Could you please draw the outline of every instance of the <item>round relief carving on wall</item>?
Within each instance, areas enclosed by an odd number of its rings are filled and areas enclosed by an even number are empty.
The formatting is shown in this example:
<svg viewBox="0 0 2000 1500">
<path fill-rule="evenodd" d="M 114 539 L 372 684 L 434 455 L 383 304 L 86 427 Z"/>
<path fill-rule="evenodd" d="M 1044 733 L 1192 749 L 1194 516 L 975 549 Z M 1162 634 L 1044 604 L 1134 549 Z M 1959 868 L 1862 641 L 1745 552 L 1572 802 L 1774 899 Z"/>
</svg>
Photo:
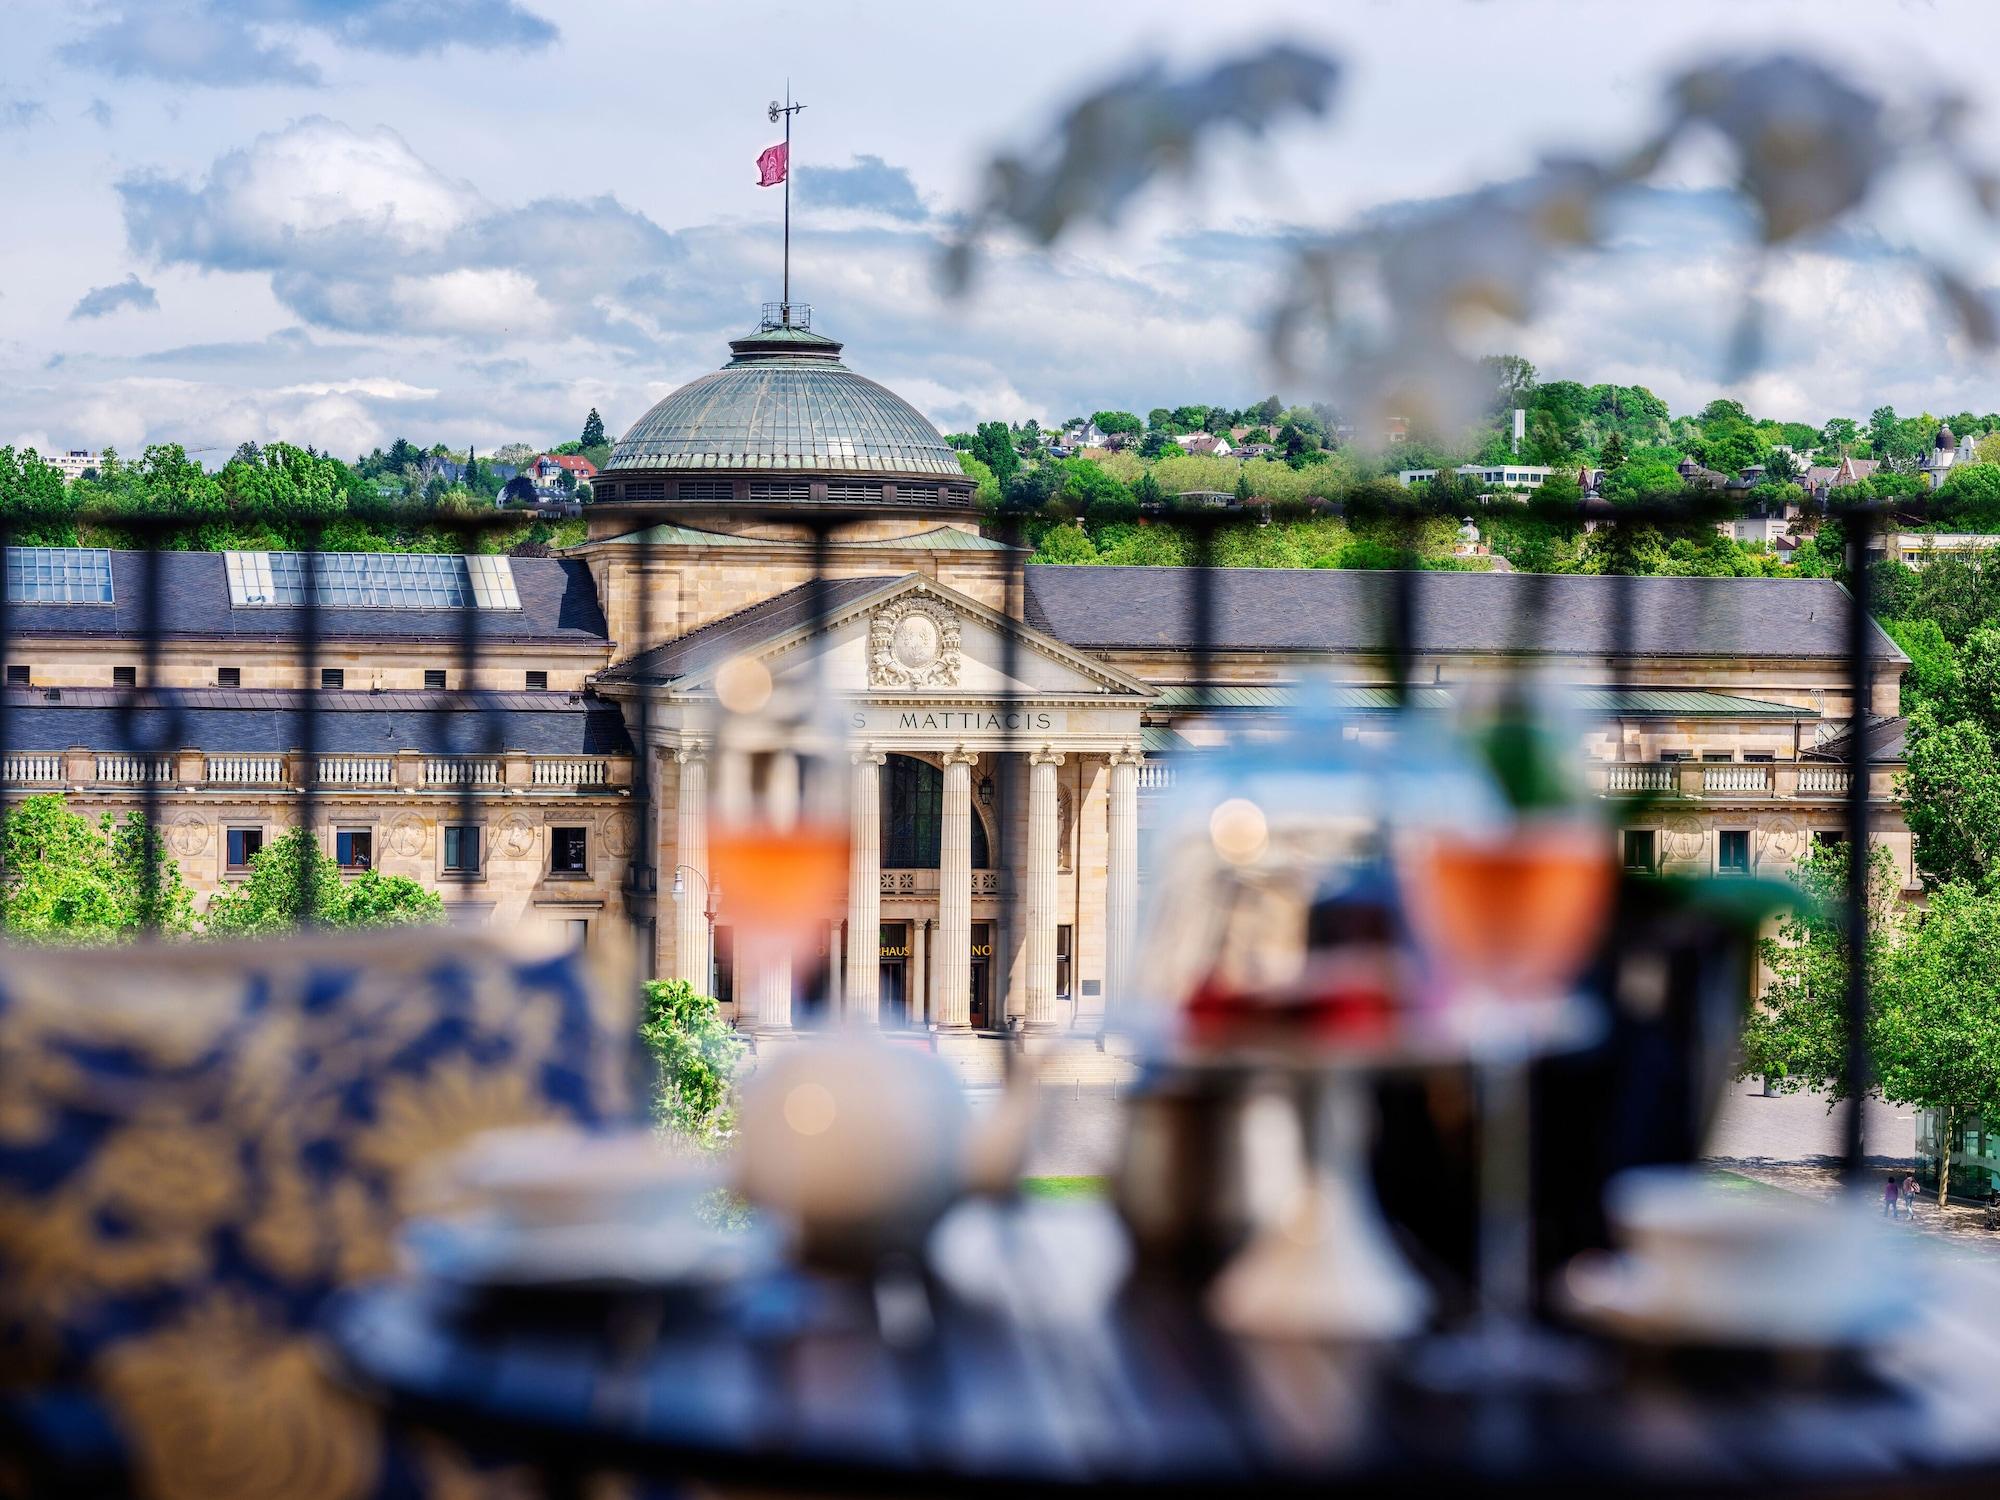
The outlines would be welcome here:
<svg viewBox="0 0 2000 1500">
<path fill-rule="evenodd" d="M 385 840 L 392 853 L 405 858 L 416 858 L 424 853 L 427 840 L 427 829 L 424 820 L 415 814 L 406 813 L 395 818 L 389 827 Z"/>
<path fill-rule="evenodd" d="M 615 858 L 624 858 L 630 854 L 633 844 L 634 818 L 630 812 L 621 810 L 613 813 L 605 820 L 602 837 L 605 850 Z"/>
<path fill-rule="evenodd" d="M 1692 816 L 1682 815 L 1669 820 L 1665 832 L 1666 852 L 1669 858 L 1682 861 L 1691 861 L 1700 858 L 1705 838 L 1705 831 L 1700 821 Z"/>
<path fill-rule="evenodd" d="M 183 812 L 174 818 L 169 825 L 166 834 L 168 846 L 176 856 L 183 858 L 195 857 L 205 851 L 209 844 L 211 829 L 206 819 L 194 812 Z"/>
<path fill-rule="evenodd" d="M 870 620 L 869 679 L 871 687 L 940 687 L 957 686 L 961 663 L 961 627 L 957 616 L 940 602 L 918 597 L 907 597 L 883 607 Z"/>
<path fill-rule="evenodd" d="M 1779 817 L 1769 822 L 1764 835 L 1764 849 L 1767 856 L 1775 860 L 1789 862 L 1797 858 L 1804 846 L 1804 837 L 1797 824 L 1789 817 Z"/>
<path fill-rule="evenodd" d="M 538 834 L 535 825 L 522 814 L 515 813 L 507 816 L 500 825 L 498 840 L 500 850 L 507 857 L 517 859 L 526 857 L 534 851 Z"/>
</svg>

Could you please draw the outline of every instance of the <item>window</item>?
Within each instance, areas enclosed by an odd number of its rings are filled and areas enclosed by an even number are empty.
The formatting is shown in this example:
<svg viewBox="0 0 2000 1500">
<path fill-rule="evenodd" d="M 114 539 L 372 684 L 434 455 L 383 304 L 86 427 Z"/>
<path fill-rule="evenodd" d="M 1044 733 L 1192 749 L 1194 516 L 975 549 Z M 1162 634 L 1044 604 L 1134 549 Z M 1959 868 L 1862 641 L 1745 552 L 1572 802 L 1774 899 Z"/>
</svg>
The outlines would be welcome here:
<svg viewBox="0 0 2000 1500">
<path fill-rule="evenodd" d="M 423 684 L 426 689 L 444 690 L 447 685 L 447 672 L 443 669 L 425 669 L 423 676 Z"/>
<path fill-rule="evenodd" d="M 1657 754 L 1661 763 L 1678 763 L 1685 762 L 1690 758 L 1688 752 L 1679 750 L 1667 750 L 1663 749 Z"/>
<path fill-rule="evenodd" d="M 320 675 L 320 685 L 322 689 L 339 689 L 344 688 L 344 669 L 332 668 L 322 668 Z"/>
<path fill-rule="evenodd" d="M 711 929 L 711 947 L 713 971 L 713 996 L 720 1004 L 733 1002 L 734 949 L 733 927 L 716 926 Z"/>
<path fill-rule="evenodd" d="M 136 686 L 136 668 L 132 666 L 113 666 L 113 686 Z"/>
<path fill-rule="evenodd" d="M 569 946 L 576 949 L 581 949 L 587 944 L 589 933 L 589 920 L 585 918 L 565 918 L 565 928 Z"/>
<path fill-rule="evenodd" d="M 1815 850 L 1835 851 L 1844 847 L 1846 840 L 1846 833 L 1842 830 L 1816 830 L 1811 837 Z"/>
<path fill-rule="evenodd" d="M 1748 764 L 1774 764 L 1775 757 L 1769 753 L 1752 753 L 1746 752 L 1743 756 L 1743 761 Z"/>
<path fill-rule="evenodd" d="M 1059 998 L 1068 999 L 1073 993 L 1071 980 L 1072 972 L 1072 940 L 1073 928 L 1067 924 L 1060 924 L 1056 931 L 1056 993 Z"/>
<path fill-rule="evenodd" d="M 546 691 L 548 687 L 548 673 L 544 670 L 530 670 L 525 673 L 525 688 L 529 691 Z"/>
<path fill-rule="evenodd" d="M 939 768 L 909 756 L 890 755 L 882 773 L 881 862 L 883 869 L 936 869 L 940 867 L 941 850 L 943 774 Z M 971 868 L 982 869 L 990 867 L 984 822 L 975 811 L 970 817 Z"/>
<path fill-rule="evenodd" d="M 584 827 L 565 827 L 551 828 L 551 872 L 559 874 L 587 874 L 587 832 Z"/>
<path fill-rule="evenodd" d="M 357 871 L 370 869 L 372 865 L 372 831 L 365 829 L 343 829 L 335 831 L 335 849 L 336 861 L 341 869 Z"/>
<path fill-rule="evenodd" d="M 465 875 L 476 875 L 480 869 L 480 830 L 477 826 L 453 825 L 443 829 L 443 858 L 445 872 Z"/>
<path fill-rule="evenodd" d="M 6 683 L 10 686 L 18 685 L 23 686 L 30 685 L 30 669 L 27 665 L 9 664 L 6 668 Z"/>
<path fill-rule="evenodd" d="M 259 827 L 239 827 L 227 829 L 225 842 L 226 866 L 231 871 L 246 871 L 263 846 L 263 830 Z"/>
<path fill-rule="evenodd" d="M 1701 756 L 1702 763 L 1733 763 L 1734 757 L 1732 752 L 1722 751 L 1704 751 Z"/>
<path fill-rule="evenodd" d="M 1656 832 L 1650 830 L 1626 830 L 1623 836 L 1623 866 L 1627 871 L 1651 873 L 1656 869 Z"/>
<path fill-rule="evenodd" d="M 241 686 L 241 670 L 237 667 L 221 667 L 217 669 L 216 680 L 218 686 L 234 688 Z"/>
<path fill-rule="evenodd" d="M 677 498 L 682 501 L 713 502 L 729 502 L 735 498 L 735 482 L 727 480 L 696 480 L 692 481 L 680 481 L 677 486 Z M 632 495 L 628 493 L 628 498 L 642 498 L 659 499 L 659 495 Z"/>
<path fill-rule="evenodd" d="M 1748 874 L 1750 867 L 1750 835 L 1748 830 L 1723 830 L 1719 832 L 1718 857 L 1719 872 L 1733 874 Z"/>
</svg>

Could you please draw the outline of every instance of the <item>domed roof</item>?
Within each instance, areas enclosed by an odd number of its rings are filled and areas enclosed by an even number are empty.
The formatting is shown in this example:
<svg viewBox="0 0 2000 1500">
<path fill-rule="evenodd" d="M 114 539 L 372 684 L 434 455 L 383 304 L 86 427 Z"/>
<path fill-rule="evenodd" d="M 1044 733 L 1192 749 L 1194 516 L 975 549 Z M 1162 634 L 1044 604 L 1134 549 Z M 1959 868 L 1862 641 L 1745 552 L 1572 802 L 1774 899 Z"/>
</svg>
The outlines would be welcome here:
<svg viewBox="0 0 2000 1500">
<path fill-rule="evenodd" d="M 769 471 L 964 476 L 957 455 L 927 419 L 888 389 L 853 372 L 840 361 L 841 343 L 802 327 L 767 327 L 730 343 L 733 358 L 723 369 L 676 389 L 642 416 L 614 447 L 605 471 Z"/>
</svg>

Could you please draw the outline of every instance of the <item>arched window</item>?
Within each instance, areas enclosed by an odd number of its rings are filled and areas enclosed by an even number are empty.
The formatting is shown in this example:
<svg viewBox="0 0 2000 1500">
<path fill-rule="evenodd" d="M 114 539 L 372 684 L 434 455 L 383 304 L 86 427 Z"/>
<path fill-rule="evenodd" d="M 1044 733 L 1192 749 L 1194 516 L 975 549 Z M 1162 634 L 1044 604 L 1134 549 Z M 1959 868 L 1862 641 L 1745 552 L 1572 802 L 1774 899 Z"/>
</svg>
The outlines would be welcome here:
<svg viewBox="0 0 2000 1500">
<path fill-rule="evenodd" d="M 885 869 L 935 869 L 940 867 L 943 804 L 942 793 L 943 773 L 938 767 L 910 756 L 890 755 L 884 768 L 881 825 L 881 866 Z M 975 810 L 971 816 L 971 867 L 981 870 L 989 866 L 988 840 L 982 820 Z"/>
</svg>

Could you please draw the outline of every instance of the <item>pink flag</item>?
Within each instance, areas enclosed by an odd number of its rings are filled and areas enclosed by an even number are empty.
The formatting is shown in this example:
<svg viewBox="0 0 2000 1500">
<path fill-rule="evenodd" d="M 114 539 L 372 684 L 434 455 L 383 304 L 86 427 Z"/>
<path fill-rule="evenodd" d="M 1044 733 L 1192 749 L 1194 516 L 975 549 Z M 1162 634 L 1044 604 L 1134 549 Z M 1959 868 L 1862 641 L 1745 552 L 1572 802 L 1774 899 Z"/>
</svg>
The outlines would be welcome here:
<svg viewBox="0 0 2000 1500">
<path fill-rule="evenodd" d="M 786 178 L 788 166 L 788 143 L 779 143 L 768 148 L 757 157 L 759 176 L 758 187 L 768 187 L 782 183 Z"/>
</svg>

